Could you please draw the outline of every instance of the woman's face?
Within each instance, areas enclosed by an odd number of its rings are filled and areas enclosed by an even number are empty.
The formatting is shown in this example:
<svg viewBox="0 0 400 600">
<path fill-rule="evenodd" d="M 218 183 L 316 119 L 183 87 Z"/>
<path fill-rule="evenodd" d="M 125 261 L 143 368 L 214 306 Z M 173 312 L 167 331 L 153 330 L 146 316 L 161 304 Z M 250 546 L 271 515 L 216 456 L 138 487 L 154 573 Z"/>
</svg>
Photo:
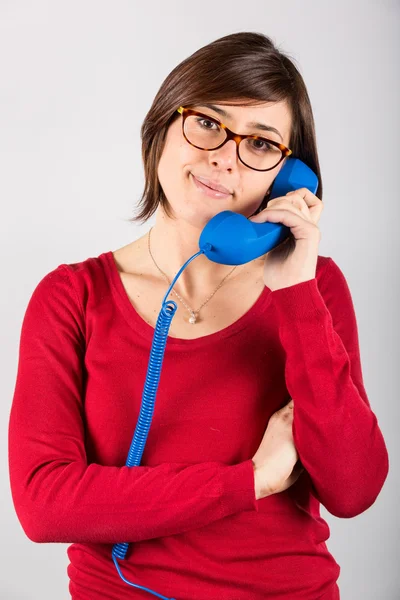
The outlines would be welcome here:
<svg viewBox="0 0 400 600">
<path fill-rule="evenodd" d="M 201 228 L 216 214 L 224 210 L 231 210 L 248 217 L 256 211 L 283 165 L 284 161 L 272 170 L 263 172 L 251 169 L 243 164 L 237 156 L 236 142 L 231 139 L 218 149 L 207 151 L 196 148 L 187 142 L 182 132 L 182 114 L 169 126 L 163 151 L 157 171 L 160 184 L 176 217 L 187 221 L 194 226 Z M 286 102 L 253 106 L 213 104 L 217 108 L 225 111 L 228 115 L 223 115 L 215 110 L 200 104 L 192 108 L 219 120 L 236 133 L 260 135 L 289 146 L 291 119 L 290 111 Z M 214 198 L 207 195 L 196 186 L 193 175 L 211 180 L 228 189 L 232 194 L 223 198 Z M 277 129 L 280 134 L 273 132 L 267 132 L 248 125 L 251 122 L 263 123 Z"/>
</svg>

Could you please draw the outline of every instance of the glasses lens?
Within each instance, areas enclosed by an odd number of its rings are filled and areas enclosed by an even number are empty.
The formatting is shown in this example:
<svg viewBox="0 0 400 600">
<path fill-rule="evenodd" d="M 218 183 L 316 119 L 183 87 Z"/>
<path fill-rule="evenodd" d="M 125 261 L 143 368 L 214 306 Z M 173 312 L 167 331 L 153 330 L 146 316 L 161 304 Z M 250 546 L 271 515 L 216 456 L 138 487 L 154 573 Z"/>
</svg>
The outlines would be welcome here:
<svg viewBox="0 0 400 600">
<path fill-rule="evenodd" d="M 219 146 L 226 138 L 226 132 L 219 124 L 210 118 L 202 117 L 198 115 L 190 115 L 185 119 L 184 128 L 184 132 L 187 139 L 196 147 L 206 150 L 211 150 Z M 242 161 L 251 168 L 263 170 L 275 167 L 281 159 L 282 155 L 282 151 L 277 147 L 262 139 L 250 138 L 246 138 L 239 143 L 239 154 Z"/>
<path fill-rule="evenodd" d="M 282 157 L 282 151 L 277 147 L 269 143 L 265 140 L 256 138 L 244 138 L 239 145 L 239 154 L 242 161 L 247 165 L 253 168 L 262 170 L 271 169 L 278 164 Z"/>
<path fill-rule="evenodd" d="M 192 144 L 202 149 L 210 150 L 215 148 L 221 144 L 225 140 L 226 136 L 224 129 L 219 126 L 218 123 L 210 119 L 196 115 L 190 115 L 185 119 L 184 129 L 185 135 Z"/>
</svg>

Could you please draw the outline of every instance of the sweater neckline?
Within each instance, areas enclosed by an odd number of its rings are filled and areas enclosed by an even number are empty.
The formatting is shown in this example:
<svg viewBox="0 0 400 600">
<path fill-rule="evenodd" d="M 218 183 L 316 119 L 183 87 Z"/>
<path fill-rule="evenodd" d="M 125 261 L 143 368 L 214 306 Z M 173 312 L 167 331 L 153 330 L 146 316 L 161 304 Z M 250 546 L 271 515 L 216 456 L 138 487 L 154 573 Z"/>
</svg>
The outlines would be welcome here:
<svg viewBox="0 0 400 600">
<path fill-rule="evenodd" d="M 143 337 L 151 343 L 153 339 L 155 330 L 150 324 L 149 325 L 137 311 L 131 301 L 125 289 L 112 250 L 100 254 L 99 258 L 105 266 L 112 293 L 125 319 L 132 328 Z M 235 321 L 221 330 L 195 338 L 190 339 L 174 337 L 168 335 L 168 345 L 176 347 L 198 347 L 222 340 L 245 330 L 246 327 L 252 323 L 256 323 L 257 319 L 270 301 L 270 290 L 265 285 L 263 290 L 251 307 L 241 316 Z"/>
</svg>

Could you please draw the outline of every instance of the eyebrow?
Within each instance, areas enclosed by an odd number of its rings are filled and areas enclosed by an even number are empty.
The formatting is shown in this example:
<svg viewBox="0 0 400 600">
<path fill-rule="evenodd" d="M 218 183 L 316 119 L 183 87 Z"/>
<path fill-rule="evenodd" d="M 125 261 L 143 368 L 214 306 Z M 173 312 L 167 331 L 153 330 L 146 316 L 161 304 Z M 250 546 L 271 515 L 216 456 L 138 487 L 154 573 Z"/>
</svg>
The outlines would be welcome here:
<svg viewBox="0 0 400 600">
<path fill-rule="evenodd" d="M 283 143 L 283 138 L 279 131 L 275 128 L 271 126 L 266 124 L 253 121 L 253 122 L 246 123 L 248 127 L 259 129 L 265 131 L 273 132 L 279 135 Z M 207 103 L 203 103 L 198 106 L 203 106 L 211 109 L 223 116 L 227 118 L 231 118 L 231 114 L 213 104 Z"/>
</svg>

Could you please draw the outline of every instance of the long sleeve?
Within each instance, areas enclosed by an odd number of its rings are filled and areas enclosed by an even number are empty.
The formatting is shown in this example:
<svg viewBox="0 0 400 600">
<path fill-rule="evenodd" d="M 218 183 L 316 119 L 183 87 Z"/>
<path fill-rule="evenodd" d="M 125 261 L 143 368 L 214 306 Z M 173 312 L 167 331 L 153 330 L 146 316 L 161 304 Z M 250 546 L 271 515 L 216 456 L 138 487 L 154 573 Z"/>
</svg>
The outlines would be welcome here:
<svg viewBox="0 0 400 600">
<path fill-rule="evenodd" d="M 243 510 L 258 510 L 255 496 L 253 465 L 250 459 L 230 466 L 221 462 L 205 462 L 197 464 L 163 463 L 156 466 L 116 467 L 87 462 L 85 446 L 84 397 L 85 321 L 81 303 L 67 269 L 62 265 L 42 278 L 32 294 L 22 323 L 17 376 L 9 424 L 9 473 L 13 500 L 18 518 L 27 536 L 35 542 L 94 543 L 131 542 L 175 534 L 198 528 Z"/>
<path fill-rule="evenodd" d="M 357 324 L 352 299 L 345 277 L 335 262 L 330 258 L 325 270 L 318 282 L 316 278 L 299 284 L 273 291 L 272 296 L 279 318 L 279 337 L 286 353 L 285 375 L 288 392 L 294 401 L 293 436 L 300 460 L 311 478 L 314 495 L 332 515 L 344 518 L 354 517 L 369 508 L 375 501 L 386 479 L 389 467 L 388 452 L 375 415 L 372 410 L 363 383 L 359 349 Z"/>
</svg>

